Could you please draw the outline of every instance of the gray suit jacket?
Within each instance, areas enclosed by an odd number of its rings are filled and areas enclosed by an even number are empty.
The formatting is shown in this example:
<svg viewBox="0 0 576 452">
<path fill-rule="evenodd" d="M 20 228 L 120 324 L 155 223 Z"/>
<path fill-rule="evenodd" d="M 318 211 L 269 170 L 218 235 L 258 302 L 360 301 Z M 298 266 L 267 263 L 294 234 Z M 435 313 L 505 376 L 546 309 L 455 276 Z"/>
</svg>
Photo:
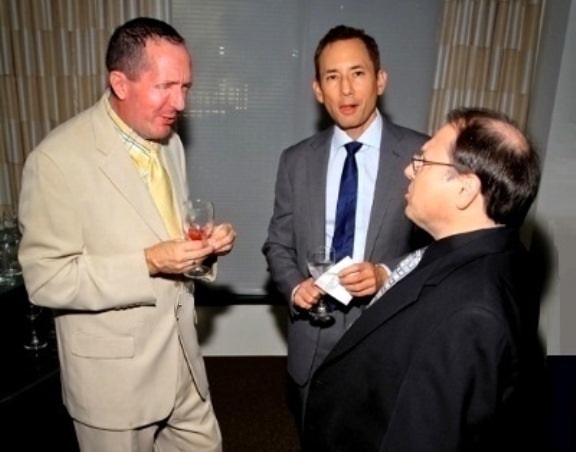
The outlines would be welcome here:
<svg viewBox="0 0 576 452">
<path fill-rule="evenodd" d="M 183 280 L 149 276 L 143 253 L 143 249 L 170 237 L 148 191 L 105 110 L 102 99 L 99 103 L 52 131 L 28 157 L 23 174 L 19 217 L 23 234 L 19 255 L 26 287 L 32 302 L 54 309 L 65 405 L 74 419 L 91 426 L 108 429 L 131 429 L 166 418 L 173 407 L 177 384 L 178 354 L 182 342 L 198 390 L 203 397 L 207 396 L 208 384 L 195 330 L 194 300 Z M 161 155 L 171 178 L 177 203 L 181 206 L 187 194 L 187 188 L 183 145 L 174 133 L 162 148 Z"/>
<path fill-rule="evenodd" d="M 278 289 L 289 302 L 294 287 L 309 277 L 306 265 L 306 255 L 308 250 L 325 241 L 325 214 L 326 174 L 333 128 L 330 128 L 287 149 L 281 155 L 277 174 L 274 210 L 269 226 L 267 239 L 263 247 L 271 277 Z M 387 263 L 392 265 L 403 255 L 415 247 L 411 242 L 415 230 L 404 214 L 405 202 L 404 197 L 408 182 L 402 171 L 410 161 L 411 156 L 418 151 L 427 139 L 425 135 L 394 124 L 383 117 L 383 132 L 377 179 L 365 250 L 365 260 L 377 263 Z M 324 357 L 350 324 L 359 316 L 363 308 L 361 300 L 354 300 L 347 309 L 336 311 L 336 324 L 322 330 L 310 324 L 308 316 L 304 313 L 292 313 L 289 324 L 288 353 L 288 371 L 297 384 L 305 384 L 310 378 L 314 356 L 319 353 Z"/>
</svg>

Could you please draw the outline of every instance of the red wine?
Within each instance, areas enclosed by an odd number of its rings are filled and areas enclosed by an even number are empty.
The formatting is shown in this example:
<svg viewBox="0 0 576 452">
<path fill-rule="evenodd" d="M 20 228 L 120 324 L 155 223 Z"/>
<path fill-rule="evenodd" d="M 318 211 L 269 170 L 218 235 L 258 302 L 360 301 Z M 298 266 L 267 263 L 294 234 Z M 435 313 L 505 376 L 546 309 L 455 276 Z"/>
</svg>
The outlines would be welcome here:
<svg viewBox="0 0 576 452">
<path fill-rule="evenodd" d="M 193 226 L 188 229 L 188 236 L 190 240 L 205 240 L 209 237 L 209 233 L 210 231 L 208 227 L 203 227 Z"/>
</svg>

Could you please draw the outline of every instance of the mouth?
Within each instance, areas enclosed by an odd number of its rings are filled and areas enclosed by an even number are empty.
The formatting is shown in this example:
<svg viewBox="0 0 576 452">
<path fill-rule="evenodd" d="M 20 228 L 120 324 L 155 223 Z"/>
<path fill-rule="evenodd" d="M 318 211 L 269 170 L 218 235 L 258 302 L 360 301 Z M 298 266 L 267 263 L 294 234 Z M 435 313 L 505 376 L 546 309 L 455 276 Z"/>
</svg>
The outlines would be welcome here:
<svg viewBox="0 0 576 452">
<path fill-rule="evenodd" d="M 346 105 L 341 105 L 339 108 L 340 112 L 345 115 L 349 115 L 354 113 L 357 109 L 357 104 L 348 104 Z"/>
<path fill-rule="evenodd" d="M 408 203 L 410 199 L 410 189 L 409 186 L 404 196 L 406 202 Z"/>
</svg>

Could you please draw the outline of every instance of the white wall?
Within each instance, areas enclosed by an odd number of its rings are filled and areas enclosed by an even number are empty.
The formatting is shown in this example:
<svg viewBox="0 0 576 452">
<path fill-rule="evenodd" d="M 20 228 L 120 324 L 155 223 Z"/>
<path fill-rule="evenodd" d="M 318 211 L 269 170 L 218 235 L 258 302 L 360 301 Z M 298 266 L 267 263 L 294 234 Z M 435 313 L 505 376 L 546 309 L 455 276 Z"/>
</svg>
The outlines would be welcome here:
<svg viewBox="0 0 576 452">
<path fill-rule="evenodd" d="M 576 355 L 576 262 L 576 96 L 574 92 L 576 76 L 576 5 L 569 0 L 547 0 L 548 13 L 544 25 L 544 37 L 533 107 L 534 113 L 530 120 L 530 127 L 544 154 L 544 169 L 540 193 L 535 208 L 535 227 L 534 242 L 541 254 L 542 261 L 547 267 L 547 282 L 545 288 L 542 307 L 541 325 L 542 337 L 546 342 L 548 355 Z"/>
<path fill-rule="evenodd" d="M 286 330 L 288 315 L 285 307 L 265 305 L 234 305 L 223 307 L 198 307 L 198 332 L 203 354 L 207 356 L 262 356 L 286 356 Z"/>
</svg>

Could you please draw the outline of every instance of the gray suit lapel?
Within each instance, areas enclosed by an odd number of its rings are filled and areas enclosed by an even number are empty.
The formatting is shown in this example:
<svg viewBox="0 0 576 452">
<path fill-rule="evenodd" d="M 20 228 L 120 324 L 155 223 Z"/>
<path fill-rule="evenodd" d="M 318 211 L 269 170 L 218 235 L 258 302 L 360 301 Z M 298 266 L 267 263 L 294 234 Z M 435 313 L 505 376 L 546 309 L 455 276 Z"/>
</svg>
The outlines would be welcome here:
<svg viewBox="0 0 576 452">
<path fill-rule="evenodd" d="M 309 244 L 310 247 L 325 244 L 325 222 L 327 169 L 330 150 L 331 133 L 326 133 L 318 137 L 318 139 L 312 142 L 307 157 L 307 185 L 306 189 L 309 201 L 309 228 L 311 240 Z"/>
<path fill-rule="evenodd" d="M 379 163 L 374 196 L 366 242 L 365 251 L 365 259 L 370 261 L 378 234 L 386 220 L 389 212 L 388 206 L 392 197 L 399 196 L 397 187 L 401 182 L 404 177 L 404 164 L 399 151 L 400 142 L 390 122 L 383 117 L 383 129 L 381 142 Z"/>
</svg>

